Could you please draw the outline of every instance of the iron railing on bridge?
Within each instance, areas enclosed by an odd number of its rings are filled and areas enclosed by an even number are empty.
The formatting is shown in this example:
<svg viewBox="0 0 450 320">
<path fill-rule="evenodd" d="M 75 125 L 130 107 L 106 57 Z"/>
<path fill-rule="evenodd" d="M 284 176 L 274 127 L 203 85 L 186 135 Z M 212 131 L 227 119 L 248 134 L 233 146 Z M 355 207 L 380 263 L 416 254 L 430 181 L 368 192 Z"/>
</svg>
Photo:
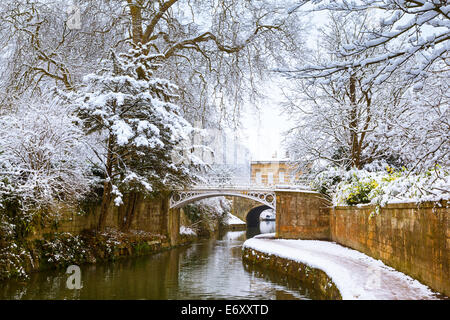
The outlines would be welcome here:
<svg viewBox="0 0 450 320">
<path fill-rule="evenodd" d="M 219 188 L 236 189 L 298 189 L 309 190 L 312 188 L 310 186 L 311 180 L 307 178 L 298 179 L 285 183 L 272 184 L 253 181 L 249 178 L 238 177 L 220 176 L 216 176 L 212 177 L 207 177 L 202 181 L 197 183 L 194 187 L 196 188 L 215 189 Z"/>
</svg>

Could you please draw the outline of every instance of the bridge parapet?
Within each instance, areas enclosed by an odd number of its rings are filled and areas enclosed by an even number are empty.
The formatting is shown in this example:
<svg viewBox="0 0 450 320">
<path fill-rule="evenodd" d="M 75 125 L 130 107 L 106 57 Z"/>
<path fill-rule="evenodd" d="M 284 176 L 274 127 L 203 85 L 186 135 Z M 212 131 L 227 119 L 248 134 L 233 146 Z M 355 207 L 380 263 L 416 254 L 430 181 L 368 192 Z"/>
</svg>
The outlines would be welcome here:
<svg viewBox="0 0 450 320">
<path fill-rule="evenodd" d="M 215 189 L 219 188 L 240 189 L 246 189 L 250 190 L 261 189 L 267 190 L 284 189 L 293 189 L 310 190 L 310 179 L 299 179 L 292 181 L 288 183 L 278 184 L 260 183 L 253 181 L 249 178 L 235 177 L 226 177 L 218 176 L 216 177 L 209 177 L 199 182 L 194 186 L 190 189 Z"/>
<path fill-rule="evenodd" d="M 268 188 L 264 189 L 246 188 L 235 186 L 237 187 L 214 187 L 210 186 L 205 188 L 197 187 L 190 190 L 178 191 L 173 192 L 170 199 L 170 208 L 178 208 L 190 203 L 207 198 L 223 196 L 230 196 L 241 197 L 257 201 L 274 209 L 276 209 L 276 196 L 274 191 Z"/>
<path fill-rule="evenodd" d="M 190 203 L 207 198 L 225 196 L 232 196 L 246 198 L 260 202 L 262 204 L 266 205 L 275 210 L 277 202 L 276 197 L 276 191 L 297 192 L 313 192 L 302 187 L 304 186 L 292 185 L 258 186 L 252 185 L 223 185 L 198 185 L 186 190 L 177 190 L 172 193 L 170 200 L 170 208 L 178 208 Z"/>
</svg>

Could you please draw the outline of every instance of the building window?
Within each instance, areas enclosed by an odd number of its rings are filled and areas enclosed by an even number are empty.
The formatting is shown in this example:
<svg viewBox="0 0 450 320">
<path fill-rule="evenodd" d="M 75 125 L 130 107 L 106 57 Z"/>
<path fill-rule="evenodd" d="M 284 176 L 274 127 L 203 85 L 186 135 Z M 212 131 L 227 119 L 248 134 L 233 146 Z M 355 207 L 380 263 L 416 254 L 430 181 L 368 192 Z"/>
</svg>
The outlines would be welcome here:
<svg viewBox="0 0 450 320">
<path fill-rule="evenodd" d="M 273 180 L 274 176 L 273 177 L 273 172 L 268 172 L 268 184 L 271 185 L 273 184 Z"/>
<path fill-rule="evenodd" d="M 279 174 L 279 181 L 280 183 L 284 183 L 285 181 L 285 173 L 284 171 L 280 171 Z"/>
<path fill-rule="evenodd" d="M 258 184 L 262 184 L 262 175 L 261 171 L 256 171 L 256 183 Z"/>
</svg>

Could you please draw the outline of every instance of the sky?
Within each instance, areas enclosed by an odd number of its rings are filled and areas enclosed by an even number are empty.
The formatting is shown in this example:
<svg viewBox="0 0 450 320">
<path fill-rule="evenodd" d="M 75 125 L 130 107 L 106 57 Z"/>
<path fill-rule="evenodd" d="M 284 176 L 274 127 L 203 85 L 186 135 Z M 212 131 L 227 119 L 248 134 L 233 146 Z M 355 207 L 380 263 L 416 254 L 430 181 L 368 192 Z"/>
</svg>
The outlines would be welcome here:
<svg viewBox="0 0 450 320">
<path fill-rule="evenodd" d="M 261 104 L 259 112 L 254 109 L 251 105 L 246 105 L 243 117 L 243 132 L 247 137 L 243 139 L 243 144 L 249 148 L 253 160 L 267 160 L 272 158 L 275 153 L 277 153 L 277 158 L 285 158 L 286 151 L 282 145 L 283 138 L 286 131 L 295 125 L 289 118 L 289 115 L 283 114 L 280 104 L 283 100 L 282 88 L 283 82 L 272 81 L 267 83 L 264 93 L 270 98 Z M 310 24 L 311 26 L 306 45 L 311 48 L 315 47 L 317 44 L 318 33 L 317 28 L 324 25 L 327 20 L 327 14 L 324 12 L 316 12 L 311 19 Z"/>
<path fill-rule="evenodd" d="M 243 115 L 243 134 L 248 137 L 244 139 L 243 144 L 249 148 L 253 160 L 264 160 L 271 159 L 276 152 L 277 158 L 285 158 L 285 151 L 282 145 L 283 133 L 290 128 L 293 124 L 284 113 L 283 115 L 281 105 L 279 105 L 283 98 L 281 90 L 281 84 L 275 83 L 267 83 L 266 95 L 268 95 L 268 99 L 261 103 L 259 113 L 253 106 L 246 106 L 246 111 Z"/>
</svg>

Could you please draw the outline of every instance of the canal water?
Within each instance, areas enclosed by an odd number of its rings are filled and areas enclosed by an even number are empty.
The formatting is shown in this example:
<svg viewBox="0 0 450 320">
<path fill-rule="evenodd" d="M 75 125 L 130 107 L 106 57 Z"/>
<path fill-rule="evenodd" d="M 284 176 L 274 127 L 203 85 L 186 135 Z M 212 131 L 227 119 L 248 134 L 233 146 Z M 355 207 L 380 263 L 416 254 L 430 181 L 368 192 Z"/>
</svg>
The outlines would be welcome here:
<svg viewBox="0 0 450 320">
<path fill-rule="evenodd" d="M 242 262 L 242 244 L 248 238 L 260 233 L 274 232 L 274 222 L 262 221 L 258 228 L 245 231 L 229 231 L 219 234 L 213 239 L 201 240 L 191 245 L 148 256 L 121 260 L 113 262 L 81 266 L 82 290 L 70 290 L 65 286 L 68 276 L 63 270 L 43 272 L 32 274 L 29 280 L 23 282 L 11 281 L 0 283 L 0 299 L 161 299 L 292 299 L 309 299 L 308 289 L 303 289 L 297 281 L 281 276 L 269 271 L 247 266 Z"/>
</svg>

